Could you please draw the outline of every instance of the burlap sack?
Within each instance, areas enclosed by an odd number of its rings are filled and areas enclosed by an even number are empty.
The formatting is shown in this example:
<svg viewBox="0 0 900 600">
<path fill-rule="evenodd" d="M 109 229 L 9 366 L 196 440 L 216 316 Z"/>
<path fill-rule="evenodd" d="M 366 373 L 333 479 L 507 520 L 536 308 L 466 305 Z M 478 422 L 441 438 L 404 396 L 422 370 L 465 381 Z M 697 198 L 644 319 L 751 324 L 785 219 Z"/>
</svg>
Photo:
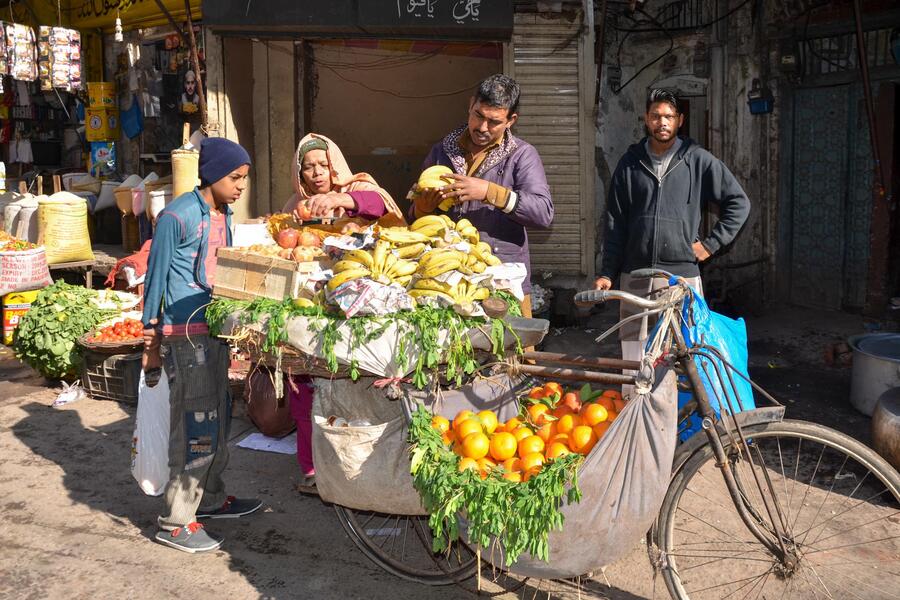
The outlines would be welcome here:
<svg viewBox="0 0 900 600">
<path fill-rule="evenodd" d="M 315 387 L 313 407 L 313 458 L 316 470 L 316 484 L 320 497 L 325 501 L 360 510 L 409 515 L 425 515 L 418 492 L 413 488 L 408 449 L 406 420 L 399 402 L 387 399 L 382 391 L 372 385 L 374 379 L 360 379 L 355 383 L 348 379 L 333 380 L 314 378 Z M 364 419 L 372 425 L 348 427 L 328 425 L 330 416 L 340 417 L 347 420 Z"/>
</svg>

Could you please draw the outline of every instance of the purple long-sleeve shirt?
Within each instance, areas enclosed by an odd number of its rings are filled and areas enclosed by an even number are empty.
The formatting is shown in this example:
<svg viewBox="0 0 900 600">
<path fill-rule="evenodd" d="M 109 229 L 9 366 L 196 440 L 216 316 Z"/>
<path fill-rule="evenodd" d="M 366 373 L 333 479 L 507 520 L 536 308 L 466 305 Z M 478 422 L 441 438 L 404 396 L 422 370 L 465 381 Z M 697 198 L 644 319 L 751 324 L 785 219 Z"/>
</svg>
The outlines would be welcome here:
<svg viewBox="0 0 900 600">
<path fill-rule="evenodd" d="M 544 168 L 537 150 L 525 141 L 510 135 L 507 143 L 514 148 L 505 156 L 476 176 L 482 179 L 506 187 L 516 194 L 515 204 L 509 213 L 488 204 L 478 201 L 463 202 L 452 207 L 447 213 L 454 221 L 467 217 L 479 231 L 481 240 L 491 245 L 494 254 L 504 262 L 520 262 L 526 265 L 528 276 L 523 285 L 523 291 L 528 295 L 531 290 L 530 277 L 531 273 L 530 256 L 526 227 L 546 229 L 550 227 L 555 213 Z M 444 165 L 459 172 L 445 149 L 445 142 L 441 141 L 434 145 L 423 163 L 423 169 L 438 164 Z"/>
<path fill-rule="evenodd" d="M 352 209 L 347 211 L 347 216 L 352 217 L 357 217 L 369 220 L 376 220 L 385 215 L 387 211 L 384 201 L 380 194 L 375 191 L 352 191 L 348 193 L 353 199 L 358 207 L 354 210 Z"/>
</svg>

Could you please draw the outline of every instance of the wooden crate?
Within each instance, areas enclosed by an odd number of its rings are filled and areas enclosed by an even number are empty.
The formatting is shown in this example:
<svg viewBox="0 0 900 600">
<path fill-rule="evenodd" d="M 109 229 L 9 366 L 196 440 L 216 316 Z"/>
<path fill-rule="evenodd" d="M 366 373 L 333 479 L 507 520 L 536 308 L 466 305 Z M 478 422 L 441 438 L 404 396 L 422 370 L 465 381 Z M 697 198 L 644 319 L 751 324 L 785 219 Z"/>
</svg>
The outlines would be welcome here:
<svg viewBox="0 0 900 600">
<path fill-rule="evenodd" d="M 215 283 L 213 290 L 214 296 L 243 300 L 251 300 L 259 297 L 263 297 L 279 300 L 296 296 L 309 274 L 323 267 L 327 268 L 334 264 L 332 260 L 324 256 L 315 261 L 300 263 L 290 260 L 253 254 L 234 248 L 220 248 L 217 253 L 217 261 Z"/>
</svg>

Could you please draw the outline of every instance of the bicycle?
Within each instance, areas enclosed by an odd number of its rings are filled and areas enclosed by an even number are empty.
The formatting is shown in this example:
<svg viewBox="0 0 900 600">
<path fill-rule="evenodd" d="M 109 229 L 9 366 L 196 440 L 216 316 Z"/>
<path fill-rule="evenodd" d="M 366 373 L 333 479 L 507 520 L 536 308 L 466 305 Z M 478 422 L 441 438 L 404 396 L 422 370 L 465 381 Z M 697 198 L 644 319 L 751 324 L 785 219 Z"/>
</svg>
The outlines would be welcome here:
<svg viewBox="0 0 900 600">
<path fill-rule="evenodd" d="M 649 555 L 673 599 L 760 597 L 839 598 L 900 598 L 900 474 L 872 450 L 841 433 L 813 423 L 784 419 L 785 408 L 751 380 L 752 387 L 773 406 L 745 411 L 737 411 L 727 390 L 736 390 L 735 377 L 742 377 L 715 347 L 688 344 L 679 323 L 683 303 L 690 300 L 692 292 L 684 282 L 674 278 L 653 300 L 614 290 L 579 292 L 575 302 L 587 305 L 619 299 L 646 311 L 616 324 L 605 336 L 630 320 L 648 314 L 660 316 L 653 360 L 668 360 L 685 379 L 696 400 L 690 405 L 702 418 L 702 430 L 676 449 L 671 478 L 656 520 L 647 535 Z M 426 518 L 361 513 L 335 505 L 345 530 L 371 560 L 394 575 L 429 585 L 457 584 L 476 574 L 476 552 L 460 541 L 448 552 L 434 555 Z M 521 365 L 522 373 L 546 377 L 614 383 L 636 383 L 647 375 L 648 359 L 640 364 L 612 359 L 568 357 L 531 353 L 535 357 L 585 369 L 559 368 L 542 365 Z M 717 397 L 718 415 L 697 366 L 701 357 L 710 360 L 703 368 L 708 379 L 716 378 L 725 398 Z M 634 376 L 601 372 L 597 369 L 624 371 L 645 369 Z M 644 270 L 632 275 L 672 277 L 667 273 Z"/>
</svg>

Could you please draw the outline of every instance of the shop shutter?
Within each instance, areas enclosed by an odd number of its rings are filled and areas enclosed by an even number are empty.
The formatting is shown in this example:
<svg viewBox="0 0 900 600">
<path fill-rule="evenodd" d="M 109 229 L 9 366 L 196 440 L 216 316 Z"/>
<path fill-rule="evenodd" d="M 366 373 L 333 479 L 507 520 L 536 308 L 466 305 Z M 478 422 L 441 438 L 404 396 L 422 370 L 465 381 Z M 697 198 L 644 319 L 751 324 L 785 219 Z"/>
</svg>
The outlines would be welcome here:
<svg viewBox="0 0 900 600">
<path fill-rule="evenodd" d="M 517 5 L 512 42 L 505 68 L 521 84 L 520 118 L 513 132 L 538 148 L 545 167 L 555 208 L 555 217 L 551 230 L 529 230 L 531 257 L 534 273 L 593 277 L 595 252 L 594 131 L 591 106 L 594 90 L 592 35 L 589 28 L 582 28 L 581 10 L 558 13 L 523 12 L 523 6 Z"/>
</svg>

